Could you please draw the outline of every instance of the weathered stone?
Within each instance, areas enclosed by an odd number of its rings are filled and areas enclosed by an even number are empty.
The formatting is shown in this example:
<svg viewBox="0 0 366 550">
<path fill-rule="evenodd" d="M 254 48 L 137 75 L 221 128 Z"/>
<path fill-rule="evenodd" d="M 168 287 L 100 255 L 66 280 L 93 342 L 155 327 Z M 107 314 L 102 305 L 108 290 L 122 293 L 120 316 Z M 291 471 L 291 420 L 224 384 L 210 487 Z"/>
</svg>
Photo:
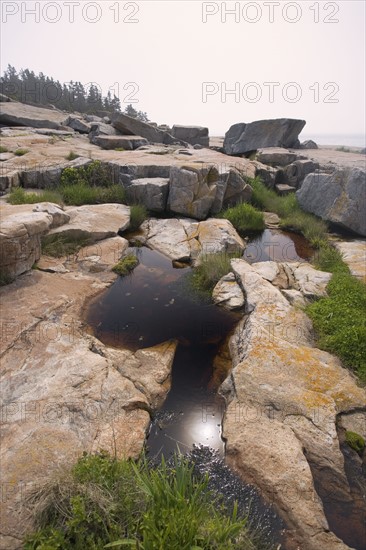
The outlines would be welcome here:
<svg viewBox="0 0 366 550">
<path fill-rule="evenodd" d="M 155 219 L 153 218 L 148 220 L 141 226 L 141 230 L 145 233 L 145 237 L 147 246 L 152 249 L 162 253 L 170 258 L 174 261 L 189 262 L 191 257 L 191 250 L 184 227 L 179 219 Z"/>
<path fill-rule="evenodd" d="M 277 147 L 267 147 L 269 148 L 260 149 L 257 154 L 257 160 L 262 163 L 266 165 L 281 166 L 286 166 L 290 164 L 296 160 L 298 155 L 283 148 Z"/>
<path fill-rule="evenodd" d="M 215 304 L 222 306 L 230 310 L 240 309 L 244 306 L 245 300 L 242 291 L 240 287 L 236 281 L 233 273 L 229 273 L 221 278 L 214 288 L 212 293 L 212 297 Z"/>
<path fill-rule="evenodd" d="M 0 191 L 4 191 L 8 189 L 10 190 L 11 188 L 19 186 L 20 179 L 18 171 L 11 171 L 4 173 L 0 173 Z"/>
<path fill-rule="evenodd" d="M 96 123 L 103 122 L 103 119 L 100 117 L 99 116 L 86 114 L 87 115 L 84 115 L 85 120 L 90 123 Z"/>
<path fill-rule="evenodd" d="M 239 155 L 248 153 L 264 147 L 280 147 L 289 148 L 293 146 L 306 123 L 302 120 L 282 118 L 284 119 L 276 119 L 256 121 L 251 123 L 239 123 L 232 125 L 225 135 L 224 146 L 225 153 L 231 155 Z"/>
<path fill-rule="evenodd" d="M 221 211 L 223 207 L 228 207 L 233 206 L 239 202 L 249 202 L 252 195 L 252 189 L 250 185 L 246 183 L 244 179 L 236 169 L 225 166 L 218 166 L 219 176 L 217 184 L 216 195 L 210 211 L 211 214 L 217 214 Z"/>
<path fill-rule="evenodd" d="M 112 125 L 103 123 L 104 122 L 100 122 L 96 123 L 92 123 L 91 126 L 91 130 L 88 137 L 91 142 L 94 143 L 94 140 L 99 136 L 116 136 L 120 135 L 120 131 L 119 133 Z"/>
<path fill-rule="evenodd" d="M 62 162 L 57 165 L 43 165 L 37 166 L 32 169 L 21 172 L 20 179 L 23 187 L 28 188 L 47 189 L 51 188 L 56 188 L 60 183 L 62 173 L 65 168 L 77 168 L 88 165 L 93 161 L 89 158 L 79 157 L 72 161 L 66 162 Z"/>
<path fill-rule="evenodd" d="M 88 134 L 91 130 L 91 125 L 87 122 L 81 118 L 80 118 L 70 115 L 67 120 L 66 119 L 65 125 L 70 127 L 74 130 L 80 133 L 84 134 Z"/>
<path fill-rule="evenodd" d="M 366 171 L 357 168 L 338 170 L 332 174 L 317 173 L 308 175 L 305 179 L 301 187 L 296 193 L 299 204 L 304 210 L 312 213 L 327 221 L 338 224 L 363 236 L 366 236 Z"/>
<path fill-rule="evenodd" d="M 278 177 L 279 170 L 273 167 L 265 165 L 255 161 L 255 176 L 260 178 L 263 182 L 268 188 L 274 188 L 277 181 Z"/>
<path fill-rule="evenodd" d="M 169 179 L 165 178 L 144 178 L 140 179 L 132 180 L 132 184 L 126 188 L 126 196 L 130 202 L 143 204 L 148 210 L 155 212 L 163 212 L 166 210 L 169 187 Z"/>
<path fill-rule="evenodd" d="M 306 140 L 300 144 L 300 148 L 303 149 L 318 149 L 318 147 L 316 143 L 312 140 Z"/>
<path fill-rule="evenodd" d="M 278 194 L 283 196 L 293 192 L 296 191 L 296 188 L 286 184 L 281 184 L 279 183 L 275 185 L 275 188 Z"/>
<path fill-rule="evenodd" d="M 7 153 L 0 153 L 0 162 L 5 162 L 13 158 L 14 154 L 9 152 Z"/>
<path fill-rule="evenodd" d="M 209 132 L 207 127 L 193 126 L 174 125 L 171 132 L 172 136 L 178 139 L 194 145 L 198 144 L 204 147 L 209 147 Z"/>
<path fill-rule="evenodd" d="M 58 227 L 70 221 L 70 216 L 58 205 L 52 203 L 46 202 L 41 202 L 43 203 L 38 203 L 34 205 L 33 212 L 45 212 L 52 216 L 52 222 L 50 228 Z"/>
<path fill-rule="evenodd" d="M 312 347 L 312 329 L 310 321 L 302 311 L 292 307 L 280 291 L 262 277 L 243 260 L 231 260 L 232 268 L 246 298 L 246 319 L 238 325 L 230 344 L 235 367 L 221 388 L 228 402 L 223 424 L 223 434 L 225 438 L 227 459 L 249 482 L 253 482 L 277 506 L 291 530 L 298 545 L 305 550 L 348 548 L 329 531 L 322 504 L 315 489 L 310 466 L 327 469 L 327 489 L 336 502 L 350 502 L 351 496 L 336 430 L 337 413 L 350 411 L 366 404 L 364 390 L 357 386 L 351 374 L 341 367 L 339 360 L 327 353 Z"/>
<path fill-rule="evenodd" d="M 170 172 L 170 189 L 168 202 L 170 210 L 175 213 L 201 220 L 207 217 L 214 203 L 219 175 L 215 167 L 208 165 L 202 165 L 188 164 L 181 167 L 172 166 Z"/>
<path fill-rule="evenodd" d="M 16 102 L 1 103 L 0 116 L 0 124 L 11 126 L 29 126 L 35 128 L 48 128 L 59 129 L 64 123 L 66 115 L 60 111 L 37 107 Z"/>
<path fill-rule="evenodd" d="M 126 150 L 133 150 L 137 148 L 147 144 L 147 140 L 138 136 L 112 136 L 100 135 L 93 138 L 93 143 L 99 146 L 103 149 L 111 149 L 122 148 Z"/>
<path fill-rule="evenodd" d="M 284 182 L 294 187 L 299 188 L 307 175 L 314 172 L 319 169 L 319 164 L 314 162 L 310 160 L 298 160 L 291 164 L 287 166 L 284 170 Z"/>
<path fill-rule="evenodd" d="M 366 241 L 362 240 L 354 240 L 352 241 L 344 241 L 334 242 L 334 246 L 341 252 L 343 259 L 348 266 L 352 274 L 353 275 L 361 280 L 366 283 Z"/>
<path fill-rule="evenodd" d="M 119 113 L 113 116 L 112 123 L 113 127 L 123 134 L 142 136 L 150 142 L 157 143 L 171 144 L 179 142 L 182 145 L 186 145 L 186 143 L 174 137 L 168 133 L 138 119 L 130 117 L 121 113 Z"/>
<path fill-rule="evenodd" d="M 88 205 L 77 207 L 71 207 L 67 208 L 66 212 L 70 217 L 69 223 L 60 227 L 51 230 L 48 235 L 63 235 L 72 238 L 79 238 L 88 240 L 90 242 L 94 242 L 114 236 L 128 228 L 130 221 L 130 208 L 124 205 L 118 204 L 101 204 L 99 205 Z"/>
</svg>

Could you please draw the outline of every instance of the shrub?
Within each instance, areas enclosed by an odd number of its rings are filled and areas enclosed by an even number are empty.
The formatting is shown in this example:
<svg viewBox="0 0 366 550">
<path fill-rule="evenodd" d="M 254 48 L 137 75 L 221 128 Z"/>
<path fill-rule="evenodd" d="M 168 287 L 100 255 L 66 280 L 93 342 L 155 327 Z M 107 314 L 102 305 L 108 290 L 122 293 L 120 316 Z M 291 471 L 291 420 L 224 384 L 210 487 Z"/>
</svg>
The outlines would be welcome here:
<svg viewBox="0 0 366 550">
<path fill-rule="evenodd" d="M 2 146 L 0 146 L 0 153 L 4 153 L 8 152 L 8 149 L 6 147 Z"/>
<path fill-rule="evenodd" d="M 70 151 L 68 155 L 64 158 L 66 158 L 66 160 L 72 161 L 80 157 L 81 156 L 77 154 L 73 151 Z"/>
<path fill-rule="evenodd" d="M 62 198 L 60 194 L 54 191 L 46 190 L 39 193 L 26 193 L 23 188 L 20 187 L 12 188 L 12 189 L 7 199 L 8 202 L 13 205 L 29 204 L 33 204 L 43 202 L 49 202 L 61 205 L 63 204 Z"/>
<path fill-rule="evenodd" d="M 61 257 L 68 256 L 74 254 L 79 251 L 82 247 L 86 246 L 90 243 L 88 239 L 84 237 L 72 237 L 66 234 L 50 234 L 42 237 L 42 254 L 49 256 L 56 257 Z"/>
<path fill-rule="evenodd" d="M 199 265 L 194 268 L 191 277 L 191 283 L 194 289 L 205 292 L 212 292 L 213 288 L 222 277 L 231 271 L 231 264 L 230 262 L 233 257 L 239 257 L 241 254 L 229 254 L 226 252 L 218 252 L 220 253 L 206 254 L 201 256 Z"/>
<path fill-rule="evenodd" d="M 264 229 L 265 225 L 263 213 L 255 209 L 251 204 L 245 203 L 241 203 L 227 209 L 220 213 L 220 217 L 228 219 L 237 230 L 242 233 L 253 231 L 260 231 Z"/>
<path fill-rule="evenodd" d="M 136 256 L 132 254 L 128 254 L 128 255 L 121 259 L 112 269 L 114 272 L 121 276 L 125 276 L 127 275 L 134 270 L 134 269 L 139 263 L 139 261 Z"/>
<path fill-rule="evenodd" d="M 246 549 L 255 549 L 246 527 L 246 518 L 238 518 L 236 504 L 229 511 L 220 504 L 217 497 L 208 491 L 208 477 L 196 477 L 193 473 L 193 467 L 183 457 L 175 457 L 173 463 L 169 465 L 162 459 L 161 464 L 154 468 L 143 458 L 136 462 L 113 459 L 103 452 L 96 455 L 84 455 L 68 474 L 28 495 L 27 503 L 32 512 L 38 530 L 26 538 L 25 550 L 61 549 L 66 550 L 100 550 L 104 548 L 122 546 L 131 548 L 179 550 L 190 550 L 194 548 L 223 550 Z"/>
<path fill-rule="evenodd" d="M 146 219 L 148 215 L 146 207 L 140 204 L 135 204 L 130 206 L 130 223 L 129 230 L 133 231 L 137 230 Z"/>
<path fill-rule="evenodd" d="M 29 152 L 29 150 L 28 149 L 21 148 L 17 149 L 14 153 L 14 155 L 19 156 L 23 156 Z"/>
<path fill-rule="evenodd" d="M 350 431 L 346 431 L 345 435 L 347 444 L 354 450 L 359 453 L 362 453 L 365 447 L 365 441 L 362 436 L 357 433 Z"/>
<path fill-rule="evenodd" d="M 70 167 L 63 170 L 61 177 L 61 186 L 75 185 L 81 183 L 90 187 L 109 187 L 113 185 L 109 168 L 104 164 L 99 161 L 92 161 L 90 164 L 79 167 Z"/>
</svg>

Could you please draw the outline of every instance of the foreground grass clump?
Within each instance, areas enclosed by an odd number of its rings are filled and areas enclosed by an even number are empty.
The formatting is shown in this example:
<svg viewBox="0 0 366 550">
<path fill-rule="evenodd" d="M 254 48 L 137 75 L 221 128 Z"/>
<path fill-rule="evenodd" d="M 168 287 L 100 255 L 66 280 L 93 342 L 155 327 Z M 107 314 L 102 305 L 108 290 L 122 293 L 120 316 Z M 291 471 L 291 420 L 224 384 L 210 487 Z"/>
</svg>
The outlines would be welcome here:
<svg viewBox="0 0 366 550">
<path fill-rule="evenodd" d="M 4 153 L 8 152 L 8 149 L 5 147 L 0 145 L 0 153 Z"/>
<path fill-rule="evenodd" d="M 260 231 L 264 229 L 265 225 L 263 213 L 259 211 L 250 204 L 246 203 L 240 203 L 221 212 L 219 217 L 229 220 L 235 228 L 235 229 L 241 233 L 256 231 Z"/>
<path fill-rule="evenodd" d="M 134 231 L 138 229 L 141 225 L 147 218 L 148 214 L 146 207 L 140 204 L 133 204 L 130 208 L 130 223 L 129 230 Z"/>
<path fill-rule="evenodd" d="M 350 431 L 346 431 L 345 436 L 347 444 L 354 450 L 359 453 L 361 454 L 365 447 L 365 441 L 362 436 L 357 433 Z"/>
<path fill-rule="evenodd" d="M 211 292 L 219 280 L 225 275 L 231 271 L 231 266 L 230 262 L 232 258 L 241 256 L 241 254 L 229 254 L 226 252 L 218 252 L 220 253 L 205 254 L 200 259 L 200 264 L 194 268 L 191 277 L 191 284 L 195 290 L 206 292 Z"/>
<path fill-rule="evenodd" d="M 321 242 L 326 239 L 327 227 L 326 223 L 318 218 L 309 213 L 303 211 L 298 204 L 295 194 L 290 194 L 286 196 L 280 196 L 274 191 L 267 188 L 259 178 L 255 178 L 249 182 L 253 189 L 252 200 L 253 205 L 264 210 L 276 213 L 281 219 L 280 225 L 283 229 L 287 229 L 300 232 L 307 238 L 312 246 L 318 248 Z"/>
<path fill-rule="evenodd" d="M 14 205 L 29 204 L 33 204 L 43 202 L 49 202 L 61 205 L 64 203 L 61 196 L 59 192 L 49 190 L 45 190 L 39 193 L 26 193 L 24 189 L 20 187 L 17 187 L 12 189 L 9 196 L 7 200 L 10 204 Z"/>
<path fill-rule="evenodd" d="M 62 478 L 38 490 L 28 497 L 28 505 L 32 511 L 38 530 L 26 539 L 24 550 L 62 549 L 67 550 L 96 550 L 113 547 L 120 547 L 138 550 L 214 550 L 256 549 L 246 529 L 246 518 L 237 518 L 237 505 L 228 510 L 219 502 L 218 497 L 208 492 L 208 476 L 198 478 L 193 473 L 193 467 L 182 457 L 175 457 L 173 463 L 168 465 L 163 459 L 158 467 L 152 468 L 143 458 L 137 462 L 113 459 L 103 452 L 96 455 L 84 455 L 67 475 Z"/>
<path fill-rule="evenodd" d="M 66 158 L 66 160 L 72 161 L 80 157 L 80 155 L 79 155 L 73 151 L 70 151 L 68 155 L 64 158 Z"/>
<path fill-rule="evenodd" d="M 351 275 L 346 264 L 342 261 L 342 256 L 328 244 L 321 246 L 316 262 L 318 268 L 331 272 L 333 275 L 327 287 L 328 296 L 320 299 L 307 307 L 307 312 L 313 322 L 314 328 L 317 334 L 319 347 L 338 356 L 346 366 L 353 370 L 363 382 L 366 382 L 366 285 Z"/>
<path fill-rule="evenodd" d="M 127 275 L 134 270 L 134 269 L 139 263 L 139 261 L 136 256 L 132 254 L 128 254 L 128 255 L 121 259 L 112 269 L 114 272 L 121 276 L 125 276 Z"/>
<path fill-rule="evenodd" d="M 43 237 L 41 242 L 42 248 L 42 254 L 48 256 L 59 258 L 75 254 L 82 248 L 90 244 L 89 239 L 81 237 L 78 238 L 69 236 L 66 234 L 51 234 Z"/>
</svg>

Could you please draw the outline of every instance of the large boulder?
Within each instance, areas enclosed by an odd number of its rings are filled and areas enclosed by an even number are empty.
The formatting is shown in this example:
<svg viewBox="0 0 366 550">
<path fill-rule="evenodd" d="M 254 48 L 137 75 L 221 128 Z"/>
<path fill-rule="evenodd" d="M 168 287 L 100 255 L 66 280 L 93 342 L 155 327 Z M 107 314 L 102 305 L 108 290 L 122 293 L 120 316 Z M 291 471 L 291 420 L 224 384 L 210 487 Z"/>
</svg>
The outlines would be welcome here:
<svg viewBox="0 0 366 550">
<path fill-rule="evenodd" d="M 7 126 L 29 126 L 35 128 L 45 128 L 58 129 L 65 124 L 66 114 L 59 111 L 24 104 L 16 102 L 7 102 L 5 103 L 1 103 L 0 114 L 0 124 Z"/>
<path fill-rule="evenodd" d="M 306 140 L 300 144 L 300 149 L 318 149 L 318 145 L 312 140 Z"/>
<path fill-rule="evenodd" d="M 169 207 L 172 212 L 200 220 L 206 219 L 213 205 L 216 195 L 217 187 L 219 176 L 218 170 L 213 165 L 200 165 L 191 163 L 180 167 L 176 166 L 172 166 L 170 172 L 170 180 Z"/>
<path fill-rule="evenodd" d="M 98 136 L 116 136 L 120 135 L 120 131 L 119 133 L 111 124 L 107 124 L 103 122 L 99 122 L 95 123 L 91 123 L 91 130 L 88 137 L 91 142 L 94 143 L 95 138 Z"/>
<path fill-rule="evenodd" d="M 126 187 L 126 194 L 130 203 L 137 203 L 142 204 L 149 210 L 155 212 L 164 212 L 166 209 L 169 187 L 169 179 L 165 178 L 142 178 L 140 179 L 133 180 L 131 185 Z"/>
<path fill-rule="evenodd" d="M 288 299 L 269 280 L 276 281 L 280 267 L 275 264 L 250 266 L 243 260 L 236 259 L 231 262 L 233 273 L 246 298 L 245 317 L 236 328 L 230 344 L 234 367 L 221 389 L 228 403 L 223 422 L 223 435 L 226 441 L 226 458 L 246 480 L 254 483 L 277 508 L 291 530 L 298 547 L 304 550 L 346 550 L 347 546 L 330 531 L 324 512 L 323 504 L 318 495 L 325 491 L 329 502 L 346 506 L 353 502 L 337 434 L 337 418 L 340 413 L 347 413 L 365 406 L 365 390 L 357 386 L 355 378 L 332 355 L 313 347 L 312 324 L 300 308 L 293 307 Z M 312 295 L 322 293 L 326 278 L 331 275 L 320 273 L 318 278 L 311 268 L 288 264 L 283 266 L 296 275 L 287 279 L 286 286 L 293 279 L 293 289 L 302 295 L 303 288 Z M 314 481 L 313 474 L 321 470 L 322 476 Z M 310 280 L 315 283 L 309 289 Z"/>
<path fill-rule="evenodd" d="M 289 148 L 293 147 L 297 144 L 298 136 L 307 122 L 303 120 L 293 119 L 282 118 L 284 119 L 273 119 L 257 121 L 250 123 L 239 123 L 232 125 L 225 135 L 224 148 L 225 153 L 231 155 L 240 155 L 248 153 L 264 147 L 278 147 Z"/>
<path fill-rule="evenodd" d="M 180 140 L 183 140 L 188 143 L 194 145 L 198 144 L 205 147 L 209 147 L 209 132 L 207 127 L 196 126 L 192 126 L 174 125 L 171 132 L 174 137 Z"/>
<path fill-rule="evenodd" d="M 172 144 L 177 142 L 182 145 L 186 145 L 186 143 L 174 137 L 167 132 L 161 130 L 147 123 L 140 120 L 121 113 L 114 115 L 112 122 L 113 127 L 117 129 L 121 134 L 142 136 L 150 142 L 157 143 Z"/>
<path fill-rule="evenodd" d="M 307 159 L 297 160 L 291 164 L 285 167 L 282 175 L 285 183 L 297 188 L 301 187 L 304 180 L 307 175 L 314 172 L 319 169 L 319 164 Z"/>
<path fill-rule="evenodd" d="M 91 130 L 91 124 L 87 122 L 81 118 L 76 116 L 70 115 L 67 120 L 66 119 L 65 125 L 80 133 L 84 134 L 88 134 Z"/>
<path fill-rule="evenodd" d="M 358 168 L 352 169 L 340 169 L 331 174 L 323 173 L 317 173 L 309 174 L 305 179 L 301 187 L 296 193 L 299 204 L 303 209 L 316 215 L 327 221 L 338 224 L 345 228 L 366 237 L 366 171 Z"/>
<path fill-rule="evenodd" d="M 294 161 L 298 158 L 297 154 L 286 149 L 281 147 L 269 147 L 267 148 L 263 148 L 259 150 L 256 157 L 258 161 L 264 164 L 274 166 L 286 166 Z"/>
</svg>

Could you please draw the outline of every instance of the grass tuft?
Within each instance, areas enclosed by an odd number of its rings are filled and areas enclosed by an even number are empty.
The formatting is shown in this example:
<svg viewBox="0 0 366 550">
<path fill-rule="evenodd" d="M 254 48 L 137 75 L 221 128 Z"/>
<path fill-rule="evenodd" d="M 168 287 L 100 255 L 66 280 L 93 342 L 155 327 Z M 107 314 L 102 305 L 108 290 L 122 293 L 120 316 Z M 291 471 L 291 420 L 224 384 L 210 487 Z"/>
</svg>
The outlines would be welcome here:
<svg viewBox="0 0 366 550">
<path fill-rule="evenodd" d="M 50 234 L 42 237 L 42 254 L 48 256 L 59 258 L 60 257 L 66 257 L 72 255 L 76 253 L 82 248 L 90 244 L 89 239 L 84 237 L 72 237 L 66 234 Z"/>
<path fill-rule="evenodd" d="M 8 152 L 8 149 L 6 147 L 2 146 L 0 146 L 0 153 L 4 153 Z"/>
<path fill-rule="evenodd" d="M 24 148 L 21 148 L 17 149 L 14 153 L 14 155 L 18 156 L 20 156 L 18 157 L 23 156 L 29 152 L 29 150 Z"/>
<path fill-rule="evenodd" d="M 146 207 L 140 204 L 134 204 L 130 206 L 130 223 L 129 230 L 132 231 L 136 231 L 147 218 L 148 217 L 148 213 Z"/>
<path fill-rule="evenodd" d="M 217 253 L 207 254 L 201 256 L 199 265 L 194 268 L 191 277 L 191 284 L 195 290 L 211 293 L 218 281 L 225 275 L 231 271 L 231 259 L 235 257 L 240 257 L 242 254 L 229 254 L 226 252 L 221 252 Z"/>
<path fill-rule="evenodd" d="M 23 188 L 20 187 L 12 188 L 12 189 L 7 199 L 8 203 L 13 205 L 30 204 L 34 204 L 42 202 L 49 202 L 57 204 L 62 206 L 63 202 L 61 195 L 58 192 L 49 190 L 42 191 L 41 193 L 26 193 Z"/>
<path fill-rule="evenodd" d="M 219 497 L 208 491 L 208 476 L 196 476 L 193 472 L 193 466 L 185 458 L 175 456 L 169 465 L 163 460 L 154 468 L 144 459 L 134 462 L 130 460 L 112 459 L 103 451 L 95 455 L 84 455 L 71 470 L 55 481 L 37 489 L 27 497 L 27 502 L 38 531 L 28 535 L 25 542 L 25 550 L 61 549 L 66 550 L 101 549 L 121 546 L 137 550 L 193 550 L 193 548 L 223 550 L 254 550 L 256 547 L 248 531 L 246 517 L 239 517 L 236 503 L 229 509 L 219 502 Z"/>
<path fill-rule="evenodd" d="M 265 225 L 263 213 L 259 211 L 250 204 L 246 203 L 240 203 L 225 210 L 220 213 L 220 218 L 224 218 L 230 221 L 237 231 L 241 233 L 256 231 L 260 231 L 264 229 Z"/>
<path fill-rule="evenodd" d="M 107 187 L 100 187 L 98 186 L 90 187 L 82 182 L 74 184 L 61 186 L 60 190 L 63 200 L 66 205 L 72 205 L 79 206 L 87 204 L 119 203 L 125 203 L 125 193 L 124 189 L 121 185 L 117 184 Z"/>
<path fill-rule="evenodd" d="M 68 155 L 64 158 L 66 158 L 66 160 L 72 161 L 80 157 L 81 156 L 73 151 L 70 151 Z"/>
<path fill-rule="evenodd" d="M 135 269 L 139 263 L 139 261 L 136 256 L 132 254 L 128 254 L 117 263 L 112 269 L 114 272 L 121 276 L 125 276 L 127 275 Z"/>
</svg>

